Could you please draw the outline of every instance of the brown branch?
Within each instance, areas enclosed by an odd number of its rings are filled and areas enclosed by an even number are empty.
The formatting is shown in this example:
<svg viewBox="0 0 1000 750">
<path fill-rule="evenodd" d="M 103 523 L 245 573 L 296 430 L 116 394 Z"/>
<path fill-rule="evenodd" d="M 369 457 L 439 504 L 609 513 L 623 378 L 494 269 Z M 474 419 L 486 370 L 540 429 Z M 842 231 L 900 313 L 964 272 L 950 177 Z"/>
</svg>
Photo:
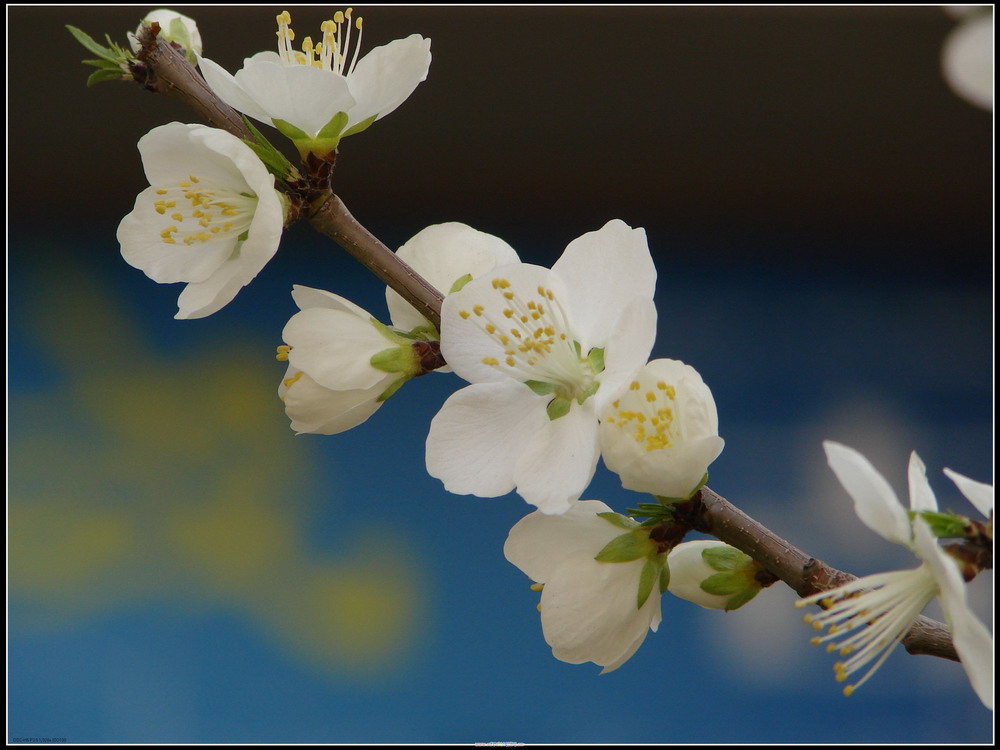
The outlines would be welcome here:
<svg viewBox="0 0 1000 750">
<path fill-rule="evenodd" d="M 712 535 L 749 555 L 802 597 L 830 589 L 856 579 L 853 575 L 836 569 L 806 554 L 751 518 L 708 487 L 703 487 L 691 501 L 696 507 L 695 529 Z M 920 615 L 902 642 L 910 654 L 924 654 L 959 661 L 946 625 Z"/>
<path fill-rule="evenodd" d="M 714 536 L 749 555 L 802 597 L 854 580 L 855 576 L 836 569 L 806 554 L 748 516 L 709 488 L 704 487 L 692 498 L 688 511 L 691 527 Z M 435 326 L 440 327 L 441 294 L 360 224 L 350 213 L 339 197 L 331 194 L 311 215 L 310 221 L 314 228 L 333 239 L 384 282 L 399 293 Z M 208 122 L 241 138 L 248 138 L 249 134 L 238 114 L 215 96 L 195 70 L 177 49 L 157 37 L 158 28 L 151 27 L 138 35 L 143 47 L 138 56 L 142 66 L 133 71 L 138 81 L 152 90 L 171 94 L 185 100 Z M 922 616 L 917 619 L 903 642 L 908 652 L 958 660 L 947 628 L 942 624 Z M 437 350 L 427 352 L 428 369 L 444 363 Z"/>
</svg>

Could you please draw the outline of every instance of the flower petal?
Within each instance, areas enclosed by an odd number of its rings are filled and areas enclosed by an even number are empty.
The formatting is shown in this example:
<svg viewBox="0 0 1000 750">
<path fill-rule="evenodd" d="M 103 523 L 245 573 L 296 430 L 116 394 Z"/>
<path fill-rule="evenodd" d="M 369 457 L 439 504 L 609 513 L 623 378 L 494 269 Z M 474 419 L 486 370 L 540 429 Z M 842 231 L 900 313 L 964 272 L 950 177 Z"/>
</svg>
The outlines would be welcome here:
<svg viewBox="0 0 1000 750">
<path fill-rule="evenodd" d="M 429 226 L 419 232 L 398 249 L 397 256 L 408 264 L 442 294 L 448 295 L 456 281 L 466 275 L 476 278 L 498 266 L 520 262 L 516 251 L 501 239 L 458 222 L 450 222 Z M 429 322 L 396 292 L 387 286 L 386 299 L 393 325 L 401 330 L 410 331 L 419 326 L 427 326 Z"/>
<path fill-rule="evenodd" d="M 549 269 L 529 264 L 513 264 L 498 268 L 468 283 L 459 291 L 447 296 L 442 306 L 441 350 L 446 360 L 463 379 L 473 383 L 498 382 L 506 380 L 511 376 L 488 361 L 504 362 L 506 347 L 498 337 L 510 335 L 512 344 L 518 336 L 527 336 L 526 328 L 517 320 L 526 301 L 534 298 L 539 287 L 551 289 L 556 300 L 565 300 L 565 289 Z M 499 290 L 492 284 L 496 280 L 507 282 L 509 286 Z M 484 328 L 490 325 L 495 327 L 496 335 L 488 334 Z M 505 293 L 513 296 L 505 299 Z"/>
<path fill-rule="evenodd" d="M 649 250 L 644 229 L 633 229 L 620 220 L 612 220 L 599 230 L 585 234 L 570 243 L 551 271 L 567 286 L 569 296 L 567 302 L 583 350 L 608 345 L 617 332 L 615 326 L 621 312 L 635 296 L 652 299 L 655 286 L 656 272 Z"/>
<path fill-rule="evenodd" d="M 588 554 L 592 557 L 614 538 L 622 533 L 622 529 L 600 517 L 598 513 L 611 512 L 611 508 L 602 502 L 595 500 L 582 500 L 575 503 L 566 513 L 559 515 L 547 515 L 538 510 L 522 518 L 510 531 L 504 546 L 505 558 L 534 581 L 544 583 L 553 575 L 556 568 L 568 557 Z"/>
<path fill-rule="evenodd" d="M 534 434 L 545 426 L 549 419 L 545 411 L 546 400 L 518 382 L 473 384 L 452 394 L 432 421 L 426 444 L 426 461 L 428 473 L 442 481 L 448 491 L 458 494 L 472 494 L 482 497 L 493 497 L 506 494 L 515 488 L 514 469 L 517 460 Z"/>
<path fill-rule="evenodd" d="M 176 319 L 194 319 L 204 317 L 218 311 L 232 300 L 244 285 L 242 270 L 238 257 L 224 262 L 206 281 L 189 283 L 178 297 L 178 312 L 175 316 Z"/>
<path fill-rule="evenodd" d="M 979 620 L 968 606 L 965 586 L 955 561 L 940 547 L 924 521 L 918 519 L 914 524 L 914 542 L 918 553 L 930 568 L 937 583 L 942 606 L 952 632 L 953 643 L 973 688 L 986 707 L 993 710 L 993 639 L 987 628 Z"/>
<path fill-rule="evenodd" d="M 370 319 L 366 320 L 351 312 L 313 307 L 294 314 L 283 330 L 283 339 L 291 348 L 288 361 L 297 368 L 304 371 L 321 386 L 335 390 L 369 389 L 384 380 L 386 373 L 373 367 L 370 362 L 372 356 L 393 346 L 377 330 Z"/>
<path fill-rule="evenodd" d="M 637 297 L 630 301 L 616 321 L 614 327 L 614 334 L 606 343 L 604 359 L 605 369 L 600 377 L 601 387 L 596 396 L 599 412 L 614 398 L 615 394 L 647 361 L 655 340 L 657 315 L 655 305 L 652 298 Z"/>
<path fill-rule="evenodd" d="M 393 378 L 387 374 L 383 382 L 372 389 L 344 390 L 336 391 L 322 387 L 306 374 L 290 366 L 278 391 L 285 404 L 286 413 L 291 420 L 291 427 L 297 434 L 308 433 L 331 435 L 348 430 L 366 421 L 383 404 L 376 399 Z"/>
<path fill-rule="evenodd" d="M 915 451 L 911 453 L 908 468 L 908 478 L 910 497 L 910 508 L 914 511 L 937 511 L 938 507 L 936 498 L 926 476 L 926 467 Z"/>
<path fill-rule="evenodd" d="M 228 144 L 230 153 L 237 153 L 241 149 L 256 159 L 252 151 L 236 137 L 228 133 L 201 125 L 172 122 L 152 129 L 141 137 L 137 145 L 143 164 L 144 172 L 151 185 L 161 187 L 174 186 L 189 179 L 192 174 L 239 192 L 246 190 L 247 184 L 239 167 L 229 158 L 216 158 L 208 149 L 213 148 L 205 143 L 204 135 L 211 132 L 222 134 L 210 140 L 217 148 L 223 143 Z"/>
<path fill-rule="evenodd" d="M 545 514 L 565 513 L 586 489 L 594 475 L 599 454 L 598 425 L 592 401 L 581 405 L 574 403 L 567 414 L 544 424 L 533 434 L 525 445 L 514 469 L 514 477 L 518 492 L 525 501 L 538 507 Z"/>
<path fill-rule="evenodd" d="M 864 456 L 855 450 L 833 441 L 823 441 L 828 463 L 854 502 L 857 515 L 868 527 L 888 540 L 908 547 L 911 543 L 911 527 L 906 513 L 889 484 Z"/>
<path fill-rule="evenodd" d="M 199 67 L 206 82 L 215 94 L 232 108 L 256 120 L 273 125 L 270 114 L 261 106 L 253 96 L 243 89 L 234 76 L 210 59 L 199 56 L 198 61 Z"/>
<path fill-rule="evenodd" d="M 616 667 L 637 650 L 649 630 L 650 624 L 660 607 L 660 593 L 655 588 L 641 609 L 636 608 L 636 595 L 639 577 L 644 560 L 625 563 L 601 563 L 582 555 L 565 559 L 546 583 L 541 596 L 541 617 L 544 635 L 556 658 L 569 663 L 593 662 L 611 669 Z"/>
<path fill-rule="evenodd" d="M 994 487 L 977 481 L 945 467 L 944 472 L 955 484 L 962 493 L 977 510 L 987 518 L 992 516 L 994 505 Z"/>
<path fill-rule="evenodd" d="M 340 296 L 324 290 L 298 285 L 293 285 L 292 295 L 293 299 L 300 310 L 316 307 L 349 312 L 367 321 L 372 317 L 369 313 L 359 306 Z"/>
<path fill-rule="evenodd" d="M 426 77 L 431 60 L 430 40 L 414 34 L 404 39 L 398 39 L 372 50 L 359 61 L 347 80 L 350 91 L 357 103 L 350 111 L 349 128 L 376 114 L 379 119 L 393 111 L 405 100 Z"/>
<path fill-rule="evenodd" d="M 311 136 L 318 134 L 337 113 L 350 111 L 355 103 L 344 77 L 332 72 L 305 65 L 283 66 L 264 60 L 248 59 L 242 69 L 236 73 L 234 80 L 268 116 L 270 120 L 279 119 L 287 122 Z"/>
</svg>

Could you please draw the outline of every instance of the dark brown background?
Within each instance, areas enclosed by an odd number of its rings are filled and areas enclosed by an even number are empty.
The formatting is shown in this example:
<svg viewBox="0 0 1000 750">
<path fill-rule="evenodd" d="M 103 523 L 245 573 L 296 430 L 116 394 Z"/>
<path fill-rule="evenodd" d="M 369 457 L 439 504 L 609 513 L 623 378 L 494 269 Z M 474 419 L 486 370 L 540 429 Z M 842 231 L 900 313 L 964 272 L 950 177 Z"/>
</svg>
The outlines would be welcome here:
<svg viewBox="0 0 1000 750">
<path fill-rule="evenodd" d="M 937 7 L 469 8 L 357 8 L 365 20 L 365 50 L 415 31 L 433 39 L 430 76 L 401 108 L 363 135 L 344 141 L 338 170 L 338 190 L 361 221 L 399 241 L 431 222 L 456 219 L 502 235 L 520 248 L 541 225 L 567 240 L 614 217 L 683 237 L 702 259 L 741 263 L 811 263 L 900 269 L 900 262 L 951 273 L 961 264 L 980 274 L 990 268 L 991 115 L 955 97 L 940 76 L 940 49 L 955 21 Z M 84 222 L 101 231 L 113 228 L 144 184 L 134 142 L 147 130 L 169 119 L 192 120 L 181 103 L 114 82 L 86 89 L 86 54 L 62 28 L 69 22 L 98 37 L 108 30 L 119 41 L 148 8 L 15 7 L 8 10 L 10 208 L 14 222 Z M 179 8 L 198 19 L 209 56 L 235 72 L 243 56 L 272 46 L 275 7 Z M 297 36 L 316 35 L 329 7 L 291 9 Z"/>
</svg>

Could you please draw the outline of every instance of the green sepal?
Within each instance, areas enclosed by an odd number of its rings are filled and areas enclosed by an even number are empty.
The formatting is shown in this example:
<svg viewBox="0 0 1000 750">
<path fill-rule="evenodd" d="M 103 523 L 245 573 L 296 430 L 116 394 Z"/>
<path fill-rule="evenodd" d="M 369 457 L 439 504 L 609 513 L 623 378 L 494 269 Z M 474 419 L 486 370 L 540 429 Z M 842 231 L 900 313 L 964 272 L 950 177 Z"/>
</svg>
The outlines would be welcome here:
<svg viewBox="0 0 1000 750">
<path fill-rule="evenodd" d="M 666 563 L 660 573 L 659 582 L 659 589 L 661 594 L 667 590 L 670 580 L 670 574 L 669 565 Z"/>
<path fill-rule="evenodd" d="M 350 128 L 340 136 L 341 139 L 364 131 L 374 123 L 379 116 L 376 114 L 356 124 Z"/>
<path fill-rule="evenodd" d="M 86 85 L 89 87 L 101 82 L 111 80 L 120 80 L 131 78 L 123 72 L 117 65 L 113 68 L 103 68 L 96 71 L 87 78 Z"/>
<path fill-rule="evenodd" d="M 380 394 L 376 400 L 378 402 L 384 402 L 393 395 L 412 377 L 406 373 L 392 383 L 382 394 Z"/>
<path fill-rule="evenodd" d="M 586 391 L 577 397 L 577 402 L 582 405 L 587 399 L 595 394 L 598 390 L 600 386 L 600 382 L 595 381 L 590 385 Z"/>
<path fill-rule="evenodd" d="M 171 20 L 167 33 L 168 40 L 175 43 L 184 49 L 187 60 L 194 65 L 197 64 L 197 57 L 192 49 L 190 36 L 186 27 L 181 18 L 178 17 Z"/>
<path fill-rule="evenodd" d="M 126 75 L 120 64 L 104 59 L 99 59 L 95 60 L 85 60 L 81 61 L 83 64 L 88 65 L 102 69 L 113 69 L 118 71 L 123 77 Z"/>
<path fill-rule="evenodd" d="M 652 591 L 654 585 L 659 579 L 663 565 L 663 558 L 659 555 L 652 559 L 647 559 L 640 574 L 637 596 L 637 608 L 640 610 L 647 600 Z"/>
<path fill-rule="evenodd" d="M 72 34 L 77 41 L 89 51 L 108 61 L 115 62 L 118 58 L 112 49 L 104 47 L 98 43 L 91 37 L 80 29 L 70 25 L 66 25 L 67 30 Z"/>
<path fill-rule="evenodd" d="M 408 373 L 412 371 L 413 366 L 412 362 L 413 358 L 412 348 L 408 347 L 398 346 L 386 349 L 373 355 L 370 359 L 370 363 L 374 368 L 387 373 Z"/>
<path fill-rule="evenodd" d="M 301 175 L 290 162 L 252 123 L 246 116 L 241 114 L 241 119 L 254 139 L 242 139 L 257 155 L 272 174 L 285 181 L 295 181 L 301 179 Z"/>
<path fill-rule="evenodd" d="M 593 558 L 599 562 L 627 562 L 636 560 L 647 555 L 650 550 L 650 543 L 647 535 L 641 531 L 629 531 L 613 539 Z"/>
<path fill-rule="evenodd" d="M 742 592 L 736 594 L 729 599 L 725 605 L 725 611 L 731 611 L 737 609 L 753 599 L 760 590 L 759 588 L 755 589 L 751 587 L 746 589 Z"/>
<path fill-rule="evenodd" d="M 747 555 L 734 547 L 728 546 L 710 547 L 703 550 L 701 556 L 705 563 L 715 571 L 732 571 L 743 570 L 752 559 Z"/>
<path fill-rule="evenodd" d="M 460 291 L 468 282 L 472 280 L 472 275 L 467 273 L 456 280 L 452 285 L 448 293 L 451 294 Z"/>
<path fill-rule="evenodd" d="M 429 324 L 418 326 L 406 334 L 399 334 L 415 340 L 431 340 L 435 341 L 439 340 L 440 335 L 436 327 L 428 323 Z"/>
<path fill-rule="evenodd" d="M 307 141 L 312 140 L 308 134 L 287 122 L 283 120 L 272 118 L 272 122 L 277 130 L 293 141 Z"/>
<path fill-rule="evenodd" d="M 552 383 L 542 381 L 528 380 L 523 383 L 530 388 L 535 394 L 543 396 L 552 394 L 556 390 L 556 385 Z"/>
<path fill-rule="evenodd" d="M 730 572 L 722 572 L 710 576 L 701 582 L 700 587 L 703 591 L 713 595 L 726 596 L 738 593 L 744 591 L 747 587 L 748 583 L 746 577 L 742 573 Z"/>
<path fill-rule="evenodd" d="M 243 232 L 239 235 L 237 239 L 240 243 L 244 242 L 248 239 L 249 235 L 249 229 Z"/>
<path fill-rule="evenodd" d="M 631 530 L 639 527 L 638 523 L 632 519 L 612 511 L 609 511 L 596 514 L 598 517 L 602 518 L 613 525 L 626 530 Z"/>
<path fill-rule="evenodd" d="M 546 410 L 548 417 L 552 421 L 564 416 L 569 413 L 572 404 L 571 400 L 561 397 L 557 397 L 547 404 Z"/>
<path fill-rule="evenodd" d="M 917 512 L 909 511 L 910 517 L 919 516 L 926 521 L 935 537 L 941 538 L 968 537 L 969 519 L 952 513 L 946 513 L 934 511 L 923 511 Z"/>
<path fill-rule="evenodd" d="M 574 340 L 573 343 L 576 354 L 578 358 L 582 358 L 582 349 L 581 345 L 578 341 Z"/>
<path fill-rule="evenodd" d="M 397 346 L 404 347 L 412 347 L 413 336 L 409 334 L 393 329 L 372 316 L 369 321 L 384 338 L 391 343 Z"/>
<path fill-rule="evenodd" d="M 588 354 L 587 358 L 593 373 L 598 374 L 604 371 L 605 367 L 604 358 L 604 348 L 592 348 Z"/>
<path fill-rule="evenodd" d="M 336 149 L 340 139 L 338 126 L 341 129 L 346 121 L 347 114 L 342 112 L 334 116 L 315 138 L 284 120 L 272 119 L 275 128 L 293 142 L 301 157 L 305 159 L 308 154 L 312 153 L 321 158 L 326 156 Z M 336 135 L 330 136 L 334 131 Z"/>
<path fill-rule="evenodd" d="M 659 503 L 666 505 L 676 503 L 681 503 L 686 502 L 692 498 L 700 489 L 706 485 L 709 476 L 707 471 L 696 486 L 684 497 L 676 497 L 654 496 Z"/>
<path fill-rule="evenodd" d="M 346 112 L 337 112 L 331 119 L 318 133 L 316 139 L 319 140 L 334 140 L 339 141 L 342 136 L 342 132 L 347 123 L 349 117 Z"/>
</svg>

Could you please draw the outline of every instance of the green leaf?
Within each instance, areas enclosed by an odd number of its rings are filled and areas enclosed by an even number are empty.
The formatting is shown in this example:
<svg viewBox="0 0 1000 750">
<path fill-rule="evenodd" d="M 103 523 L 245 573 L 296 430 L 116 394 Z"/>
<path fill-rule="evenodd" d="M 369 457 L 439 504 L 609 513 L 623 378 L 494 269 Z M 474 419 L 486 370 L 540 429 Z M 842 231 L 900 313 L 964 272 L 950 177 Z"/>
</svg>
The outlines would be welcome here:
<svg viewBox="0 0 1000 750">
<path fill-rule="evenodd" d="M 556 384 L 540 381 L 533 380 L 523 381 L 532 391 L 538 395 L 550 395 L 556 390 Z"/>
<path fill-rule="evenodd" d="M 716 573 L 703 580 L 700 585 L 700 588 L 710 594 L 724 596 L 726 596 L 741 592 L 747 587 L 747 582 L 746 577 L 741 574 L 732 572 Z"/>
<path fill-rule="evenodd" d="M 115 69 L 101 69 L 96 71 L 89 76 L 86 83 L 88 87 L 107 80 L 121 80 L 125 77 L 121 69 L 116 67 Z"/>
<path fill-rule="evenodd" d="M 396 380 L 381 394 L 375 399 L 379 402 L 384 402 L 393 395 L 411 378 L 405 374 Z"/>
<path fill-rule="evenodd" d="M 719 571 L 729 571 L 742 570 L 751 558 L 736 548 L 727 545 L 727 546 L 710 547 L 703 550 L 701 554 L 702 558 L 707 565 L 713 569 Z"/>
<path fill-rule="evenodd" d="M 95 60 L 85 60 L 81 61 L 83 64 L 92 66 L 103 69 L 112 69 L 117 70 L 120 74 L 124 76 L 124 72 L 120 65 L 117 63 L 102 59 Z"/>
<path fill-rule="evenodd" d="M 66 25 L 67 30 L 74 36 L 79 43 L 92 53 L 104 59 L 114 62 L 117 59 L 111 49 L 103 47 L 87 34 L 81 30 L 71 25 Z"/>
<path fill-rule="evenodd" d="M 339 140 L 342 136 L 341 134 L 349 118 L 347 112 L 339 112 L 331 118 L 331 119 L 319 132 L 316 137 L 316 140 Z"/>
<path fill-rule="evenodd" d="M 663 564 L 662 559 L 647 559 L 644 565 L 640 575 L 637 596 L 637 608 L 641 609 L 647 600 L 652 591 L 654 584 L 658 581 Z"/>
<path fill-rule="evenodd" d="M 759 588 L 755 589 L 750 587 L 741 592 L 736 594 L 729 599 L 725 605 L 725 611 L 731 611 L 737 609 L 753 599 L 759 592 Z"/>
<path fill-rule="evenodd" d="M 557 397 L 547 404 L 546 411 L 550 420 L 554 420 L 564 416 L 569 413 L 572 403 L 569 399 Z"/>
<path fill-rule="evenodd" d="M 247 139 L 243 139 L 255 152 L 267 166 L 274 166 L 273 173 L 283 179 L 297 180 L 301 176 L 291 163 L 253 124 L 246 116 L 241 114 L 241 118 L 245 126 L 251 134 L 256 144 Z M 266 158 L 262 155 L 265 150 L 270 155 Z"/>
<path fill-rule="evenodd" d="M 341 135 L 341 139 L 364 131 L 372 124 L 373 124 L 379 116 L 376 114 L 356 124 Z"/>
<path fill-rule="evenodd" d="M 468 282 L 472 280 L 472 275 L 467 273 L 456 280 L 451 287 L 448 294 L 451 294 L 461 290 Z"/>
<path fill-rule="evenodd" d="M 645 556 L 650 548 L 648 536 L 641 532 L 629 531 L 610 541 L 594 558 L 597 562 L 606 562 L 611 563 L 632 561 Z"/>
<path fill-rule="evenodd" d="M 274 158 L 274 154 L 267 147 L 248 139 L 243 139 L 244 143 L 251 148 L 261 161 L 273 175 L 283 180 L 288 179 L 288 174 L 281 162 Z"/>
<path fill-rule="evenodd" d="M 970 519 L 955 514 L 931 511 L 922 511 L 916 514 L 925 520 L 929 525 L 933 534 L 939 538 L 966 537 Z"/>
<path fill-rule="evenodd" d="M 640 525 L 632 519 L 612 511 L 608 511 L 606 512 L 598 513 L 597 516 L 620 528 L 629 530 L 637 528 Z"/>
<path fill-rule="evenodd" d="M 596 374 L 603 372 L 605 368 L 604 357 L 604 348 L 594 348 L 589 351 L 587 359 L 593 372 Z"/>
</svg>

